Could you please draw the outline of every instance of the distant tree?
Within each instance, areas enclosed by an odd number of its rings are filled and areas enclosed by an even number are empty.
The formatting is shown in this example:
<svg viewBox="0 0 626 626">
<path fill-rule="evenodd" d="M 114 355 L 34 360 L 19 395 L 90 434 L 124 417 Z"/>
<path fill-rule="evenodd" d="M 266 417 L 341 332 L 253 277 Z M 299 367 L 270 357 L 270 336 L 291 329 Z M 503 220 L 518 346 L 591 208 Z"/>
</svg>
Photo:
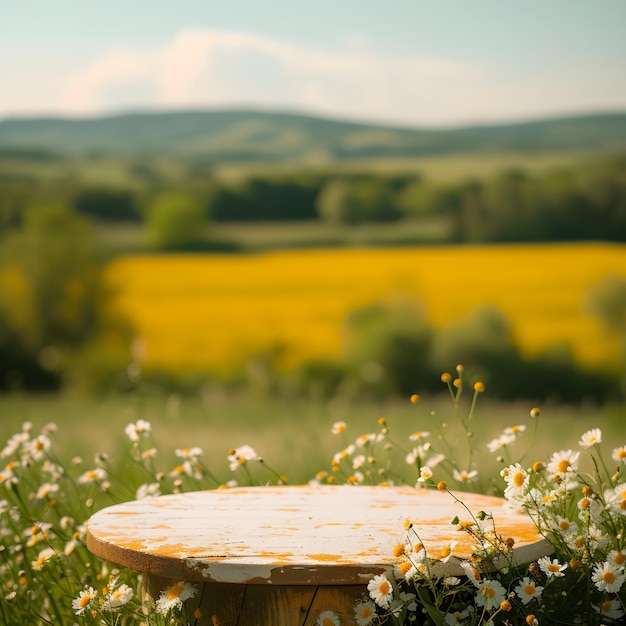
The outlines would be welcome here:
<svg viewBox="0 0 626 626">
<path fill-rule="evenodd" d="M 356 180 L 336 179 L 328 182 L 322 189 L 319 195 L 317 203 L 318 215 L 329 222 L 349 224 L 372 222 L 395 221 L 403 215 L 396 205 L 393 193 L 390 186 L 384 180 Z"/>
<path fill-rule="evenodd" d="M 316 176 L 303 174 L 298 176 L 265 178 L 252 177 L 236 184 L 216 186 L 210 199 L 211 215 L 215 221 L 223 222 L 244 221 L 291 221 L 316 219 L 317 213 L 315 204 L 321 183 Z"/>
<path fill-rule="evenodd" d="M 147 219 L 149 242 L 155 248 L 161 250 L 191 250 L 201 248 L 206 242 L 206 233 L 208 222 L 206 209 L 198 198 L 184 192 L 162 192 L 155 197 L 148 207 Z"/>
<path fill-rule="evenodd" d="M 74 209 L 78 212 L 88 216 L 110 221 L 139 221 L 141 217 L 134 194 L 128 190 L 105 188 L 85 188 L 76 193 L 73 203 Z"/>
<path fill-rule="evenodd" d="M 431 352 L 434 335 L 434 329 L 426 319 L 418 303 L 403 302 L 394 304 L 378 303 L 352 312 L 346 321 L 346 360 L 349 371 L 358 386 L 362 387 L 364 391 L 376 394 L 408 394 L 415 390 L 417 382 L 435 380 L 435 373 L 431 366 Z"/>
<path fill-rule="evenodd" d="M 0 255 L 0 359 L 2 363 L 0 387 L 6 385 L 8 376 L 27 385 L 50 385 L 59 380 L 69 355 L 76 355 L 87 345 L 108 334 L 110 339 L 118 331 L 107 309 L 109 294 L 104 281 L 103 265 L 92 229 L 87 221 L 63 207 L 31 207 L 24 214 L 22 224 L 5 237 Z"/>
<path fill-rule="evenodd" d="M 622 355 L 622 365 L 623 391 L 626 395 L 626 277 L 612 275 L 607 277 L 592 288 L 587 295 L 586 305 L 589 312 L 601 319 L 608 331 L 613 333 L 621 343 Z"/>
</svg>

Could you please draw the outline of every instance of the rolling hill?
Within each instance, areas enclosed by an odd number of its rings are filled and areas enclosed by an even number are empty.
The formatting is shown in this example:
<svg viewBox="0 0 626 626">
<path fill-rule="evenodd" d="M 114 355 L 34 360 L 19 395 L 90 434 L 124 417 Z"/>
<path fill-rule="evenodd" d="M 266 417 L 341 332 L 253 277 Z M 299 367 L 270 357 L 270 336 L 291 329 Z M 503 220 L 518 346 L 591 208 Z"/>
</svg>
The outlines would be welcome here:
<svg viewBox="0 0 626 626">
<path fill-rule="evenodd" d="M 19 118 L 0 120 L 0 156 L 24 153 L 65 156 L 167 156 L 212 161 L 275 161 L 324 159 L 331 160 L 395 157 L 415 157 L 513 152 L 537 153 L 578 151 L 611 152 L 626 152 L 626 113 L 617 113 L 555 118 L 501 125 L 463 127 L 442 129 L 404 128 L 327 119 L 295 114 L 237 110 L 137 113 L 86 119 L 47 118 L 43 119 Z"/>
</svg>

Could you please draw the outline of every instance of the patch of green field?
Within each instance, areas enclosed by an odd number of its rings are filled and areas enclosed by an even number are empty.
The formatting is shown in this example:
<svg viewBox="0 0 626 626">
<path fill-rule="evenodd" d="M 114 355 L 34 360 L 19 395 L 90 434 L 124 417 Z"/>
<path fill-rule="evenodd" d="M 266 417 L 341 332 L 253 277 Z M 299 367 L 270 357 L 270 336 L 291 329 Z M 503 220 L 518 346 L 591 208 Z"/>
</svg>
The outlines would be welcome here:
<svg viewBox="0 0 626 626">
<path fill-rule="evenodd" d="M 429 217 L 421 219 L 410 219 L 389 223 L 370 223 L 355 225 L 333 225 L 320 220 L 302 221 L 216 223 L 207 228 L 208 251 L 214 246 L 215 251 L 231 249 L 244 252 L 255 252 L 276 249 L 343 246 L 386 246 L 439 243 L 446 240 L 450 231 L 450 220 L 445 217 Z M 139 254 L 150 251 L 147 242 L 146 227 L 140 223 L 128 223 L 100 222 L 97 227 L 97 233 L 108 253 L 114 256 L 125 254 Z"/>
<path fill-rule="evenodd" d="M 214 169 L 214 176 L 225 182 L 234 182 L 253 176 L 283 176 L 300 174 L 304 171 L 315 172 L 328 172 L 330 168 L 337 175 L 350 173 L 393 174 L 415 174 L 432 181 L 449 182 L 470 179 L 487 179 L 504 170 L 521 169 L 531 174 L 538 174 L 554 168 L 569 167 L 593 160 L 598 155 L 582 152 L 536 153 L 518 153 L 450 155 L 415 158 L 395 158 L 351 160 L 335 162 L 321 160 L 317 162 L 304 163 L 258 164 L 242 163 L 217 165 Z"/>
<path fill-rule="evenodd" d="M 388 439 L 376 448 L 377 463 L 386 464 L 385 442 L 393 443 L 393 467 L 411 484 L 417 477 L 415 470 L 404 463 L 405 454 L 415 445 L 407 436 L 416 431 L 430 431 L 433 449 L 455 457 L 460 465 L 466 462 L 467 450 L 460 425 L 448 397 L 424 398 L 414 405 L 407 400 L 378 404 L 338 397 L 329 402 L 300 398 L 271 398 L 250 393 L 230 395 L 218 388 L 193 396 L 166 395 L 148 390 L 140 395 L 112 396 L 97 399 L 70 395 L 42 396 L 10 395 L 0 396 L 0 446 L 26 421 L 32 421 L 34 432 L 50 421 L 57 424 L 55 451 L 64 462 L 78 455 L 89 464 L 97 452 L 107 452 L 121 468 L 128 460 L 124 426 L 139 419 L 151 421 L 154 439 L 143 447 L 154 445 L 158 451 L 156 463 L 160 471 L 169 472 L 179 463 L 174 454 L 176 448 L 201 446 L 208 469 L 222 481 L 244 477 L 228 470 L 228 450 L 246 444 L 253 446 L 269 467 L 287 476 L 291 484 L 307 482 L 320 470 L 330 470 L 332 456 L 363 434 L 380 431 L 379 418 L 385 417 L 389 430 Z M 621 407 L 569 407 L 543 406 L 539 424 L 539 432 L 524 462 L 530 464 L 537 460 L 547 460 L 550 454 L 561 449 L 577 449 L 581 433 L 598 426 L 603 430 L 605 455 L 610 455 L 612 447 L 625 444 L 623 426 L 620 422 Z M 496 437 L 508 426 L 526 424 L 528 429 L 512 449 L 511 460 L 517 459 L 531 444 L 532 419 L 527 404 L 496 404 L 481 396 L 472 426 L 476 443 L 475 462 L 481 470 L 480 490 L 488 490 L 492 482 L 499 484 L 498 472 L 501 466 L 486 448 L 486 442 Z M 263 482 L 272 476 L 262 466 L 251 468 L 257 480 Z M 340 436 L 331 434 L 332 423 L 344 420 L 349 426 Z M 438 431 L 457 444 L 452 450 L 438 437 Z M 469 401 L 461 402 L 460 413 L 467 416 Z"/>
</svg>

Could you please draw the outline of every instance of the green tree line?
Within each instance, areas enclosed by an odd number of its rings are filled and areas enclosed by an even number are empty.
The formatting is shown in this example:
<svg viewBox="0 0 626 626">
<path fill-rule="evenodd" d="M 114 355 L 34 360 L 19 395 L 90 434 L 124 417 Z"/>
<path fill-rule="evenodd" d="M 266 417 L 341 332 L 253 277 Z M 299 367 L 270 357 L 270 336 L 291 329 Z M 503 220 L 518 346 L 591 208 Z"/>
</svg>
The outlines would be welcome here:
<svg viewBox="0 0 626 626">
<path fill-rule="evenodd" d="M 0 230 L 16 226 L 29 206 L 43 200 L 67 205 L 75 212 L 96 221 L 144 223 L 156 248 L 199 249 L 198 224 L 222 223 L 320 220 L 339 225 L 400 221 L 443 219 L 448 226 L 437 243 L 522 242 L 589 240 L 626 241 L 626 156 L 532 174 L 523 170 L 502 171 L 488 179 L 435 182 L 414 173 L 374 174 L 360 172 L 338 173 L 330 171 L 256 175 L 230 183 L 192 167 L 177 183 L 160 184 L 156 177 L 133 187 L 93 185 L 83 182 L 32 180 L 0 178 Z M 170 240 L 156 233 L 163 229 L 174 232 Z M 189 228 L 191 212 L 194 226 Z"/>
</svg>

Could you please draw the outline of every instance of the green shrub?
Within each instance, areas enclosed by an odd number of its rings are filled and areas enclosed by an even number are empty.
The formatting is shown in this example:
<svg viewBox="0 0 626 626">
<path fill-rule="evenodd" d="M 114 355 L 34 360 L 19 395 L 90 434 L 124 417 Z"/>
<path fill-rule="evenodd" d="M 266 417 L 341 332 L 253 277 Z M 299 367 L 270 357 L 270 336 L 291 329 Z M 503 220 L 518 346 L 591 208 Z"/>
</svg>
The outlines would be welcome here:
<svg viewBox="0 0 626 626">
<path fill-rule="evenodd" d="M 206 211 L 198 199 L 183 192 L 161 192 L 150 204 L 147 215 L 149 243 L 158 250 L 191 250 L 201 248 L 206 242 L 206 231 L 208 223 Z"/>
</svg>

